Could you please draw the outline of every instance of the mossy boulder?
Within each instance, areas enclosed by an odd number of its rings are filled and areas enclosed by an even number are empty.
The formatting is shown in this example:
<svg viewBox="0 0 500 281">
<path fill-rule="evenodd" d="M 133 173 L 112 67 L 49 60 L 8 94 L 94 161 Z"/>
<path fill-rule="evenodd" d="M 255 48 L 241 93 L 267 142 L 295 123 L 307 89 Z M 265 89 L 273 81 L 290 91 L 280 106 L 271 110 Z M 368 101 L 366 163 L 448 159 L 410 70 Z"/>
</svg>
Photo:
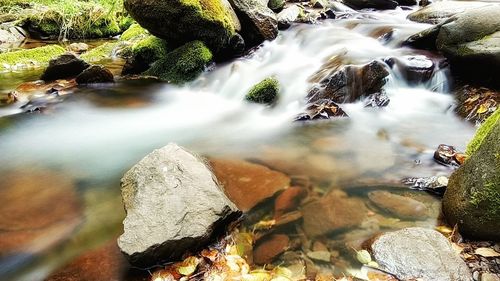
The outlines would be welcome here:
<svg viewBox="0 0 500 281">
<path fill-rule="evenodd" d="M 80 56 L 81 59 L 89 63 L 102 61 L 111 57 L 114 51 L 118 46 L 120 42 L 107 42 L 97 47 L 96 47 L 85 53 Z"/>
<path fill-rule="evenodd" d="M 224 0 L 171 0 L 167 1 L 149 0 L 125 0 L 124 4 L 126 9 L 137 22 L 152 34 L 160 38 L 164 39 L 171 44 L 179 46 L 185 43 L 196 40 L 202 41 L 213 50 L 217 51 L 227 45 L 231 37 L 240 27 L 238 19 L 228 3 Z"/>
<path fill-rule="evenodd" d="M 269 8 L 275 12 L 279 12 L 283 9 L 285 5 L 285 1 L 283 0 L 269 0 L 268 5 Z"/>
<path fill-rule="evenodd" d="M 500 141 L 500 108 L 493 115 L 489 117 L 478 131 L 468 148 L 468 152 L 472 153 L 462 166 L 451 175 L 448 186 L 443 199 L 443 211 L 448 221 L 451 225 L 458 225 L 458 229 L 463 235 L 475 239 L 483 239 L 500 241 Z"/>
<path fill-rule="evenodd" d="M 275 77 L 270 77 L 263 80 L 252 87 L 246 96 L 245 99 L 250 102 L 262 104 L 272 105 L 277 101 L 279 93 L 280 87 L 279 82 Z"/>
<path fill-rule="evenodd" d="M 177 84 L 187 82 L 193 80 L 202 73 L 207 65 L 212 61 L 213 57 L 212 53 L 204 43 L 200 41 L 192 41 L 174 50 L 161 59 L 155 62 L 144 74 L 158 77 L 162 80 Z"/>
<path fill-rule="evenodd" d="M 141 73 L 145 71 L 150 67 L 152 63 L 166 56 L 169 50 L 169 48 L 166 41 L 151 35 L 150 35 L 145 38 L 133 44 L 131 48 L 131 54 L 126 63 L 123 70 L 122 74 L 137 74 Z"/>
<path fill-rule="evenodd" d="M 31 49 L 25 49 L 17 51 L 4 53 L 0 53 L 0 72 L 26 68 L 32 68 L 41 67 L 47 65 L 49 61 L 53 58 L 65 53 L 65 49 L 58 45 L 46 45 L 48 46 L 39 47 Z"/>
</svg>

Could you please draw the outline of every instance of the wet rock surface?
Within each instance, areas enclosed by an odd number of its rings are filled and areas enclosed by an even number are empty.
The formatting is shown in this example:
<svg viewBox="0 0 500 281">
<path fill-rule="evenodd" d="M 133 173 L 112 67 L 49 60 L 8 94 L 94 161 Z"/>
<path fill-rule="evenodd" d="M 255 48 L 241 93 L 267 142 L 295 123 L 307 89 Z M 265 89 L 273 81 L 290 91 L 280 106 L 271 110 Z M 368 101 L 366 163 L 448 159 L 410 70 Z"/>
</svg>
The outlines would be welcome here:
<svg viewBox="0 0 500 281">
<path fill-rule="evenodd" d="M 286 29 L 290 27 L 292 23 L 297 21 L 302 13 L 303 13 L 303 8 L 295 4 L 284 9 L 280 12 L 277 14 L 278 28 L 282 30 Z"/>
<path fill-rule="evenodd" d="M 217 184 L 213 175 L 203 162 L 182 148 L 174 144 L 170 144 L 165 147 L 154 151 L 144 158 L 125 174 L 122 180 L 122 196 L 127 216 L 124 221 L 124 232 L 118 240 L 119 247 L 133 265 L 141 267 L 148 267 L 156 265 L 162 261 L 179 259 L 187 252 L 193 251 L 205 245 L 213 239 L 215 235 L 223 232 L 229 223 L 239 218 L 240 212 L 236 207 L 225 195 Z"/>
<path fill-rule="evenodd" d="M 379 208 L 391 214 L 401 218 L 412 219 L 422 219 L 428 216 L 428 211 L 426 205 L 423 203 L 414 199 L 385 191 L 373 191 L 368 193 L 368 196 L 371 202 L 375 204 Z"/>
<path fill-rule="evenodd" d="M 497 116 L 497 120 L 491 120 L 490 128 L 477 148 L 462 166 L 451 175 L 448 186 L 443 199 L 443 211 L 449 223 L 452 225 L 458 224 L 459 231 L 465 236 L 477 239 L 483 239 L 500 240 L 500 235 L 498 231 L 500 227 L 500 160 L 499 156 L 500 146 L 500 122 Z M 499 116 L 498 109 L 495 115 Z M 495 118 L 494 114 L 489 118 Z"/>
<path fill-rule="evenodd" d="M 421 55 L 419 56 L 404 56 L 395 58 L 391 58 L 386 61 L 387 63 L 396 69 L 402 74 L 403 78 L 411 84 L 415 84 L 425 82 L 431 79 L 434 73 L 435 65 L 433 61 L 425 56 Z"/>
<path fill-rule="evenodd" d="M 461 117 L 475 123 L 483 123 L 500 105 L 500 92 L 495 90 L 484 87 L 477 87 L 470 85 L 466 85 L 461 87 L 455 91 L 455 96 L 457 100 L 457 105 L 454 111 Z"/>
<path fill-rule="evenodd" d="M 314 237 L 324 235 L 336 231 L 344 230 L 344 229 L 358 225 L 363 221 L 366 216 L 367 210 L 362 200 L 348 197 L 345 192 L 338 190 L 334 190 L 323 197 L 309 202 L 302 206 L 301 210 L 303 214 L 303 226 L 304 230 L 309 237 Z"/>
<path fill-rule="evenodd" d="M 344 0 L 343 2 L 350 7 L 356 9 L 372 8 L 377 9 L 383 10 L 386 9 L 394 9 L 398 6 L 398 2 L 390 0 Z"/>
<path fill-rule="evenodd" d="M 44 72 L 40 79 L 42 80 L 49 81 L 77 76 L 90 66 L 89 64 L 70 53 L 66 53 L 50 61 L 48 66 Z"/>
<path fill-rule="evenodd" d="M 241 22 L 242 26 L 241 34 L 248 46 L 254 46 L 259 44 L 265 40 L 272 40 L 276 38 L 278 34 L 278 22 L 275 13 L 259 0 L 229 0 L 232 6 L 236 12 Z"/>
<path fill-rule="evenodd" d="M 371 246 L 371 250 L 376 261 L 382 269 L 394 275 L 401 280 L 406 280 L 417 279 L 427 281 L 435 280 L 452 281 L 470 281 L 472 278 L 470 271 L 464 262 L 454 250 L 450 242 L 441 234 L 437 231 L 423 228 L 416 227 L 414 228 L 409 228 L 383 234 L 377 238 Z"/>
<path fill-rule="evenodd" d="M 442 144 L 440 144 L 434 154 L 434 160 L 440 164 L 445 165 L 455 166 L 459 166 L 463 163 L 461 161 L 463 153 L 458 152 L 456 148 L 453 146 Z"/>
<path fill-rule="evenodd" d="M 320 100 L 315 102 L 308 105 L 304 113 L 298 115 L 295 119 L 295 121 L 311 121 L 316 120 L 329 119 L 339 117 L 348 117 L 348 116 L 341 107 L 332 101 L 326 100 Z"/>
<path fill-rule="evenodd" d="M 255 264 L 260 265 L 269 264 L 277 257 L 281 254 L 288 248 L 290 240 L 287 235 L 281 234 L 274 234 L 267 237 L 263 238 L 255 247 L 253 254 L 253 259 Z"/>
<path fill-rule="evenodd" d="M 464 12 L 470 9 L 476 8 L 488 5 L 488 3 L 476 1 L 439 1 L 426 6 L 422 8 L 415 12 L 411 13 L 408 17 L 408 19 L 414 21 L 424 23 L 434 24 L 438 24 L 445 20 L 446 20 L 453 16 Z"/>
<path fill-rule="evenodd" d="M 332 75 L 321 81 L 319 86 L 317 86 L 310 90 L 307 96 L 308 101 L 312 103 L 325 99 L 338 103 L 345 103 L 354 102 L 363 97 L 380 91 L 383 86 L 386 82 L 385 78 L 389 75 L 385 64 L 379 61 L 373 61 L 365 65 L 360 66 L 348 65 L 341 68 Z"/>
<path fill-rule="evenodd" d="M 112 73 L 111 72 L 111 71 L 104 67 L 99 65 L 94 65 L 89 67 L 79 74 L 76 78 L 76 82 L 79 84 L 85 84 L 106 83 L 110 83 L 114 82 L 114 78 Z"/>
<path fill-rule="evenodd" d="M 290 178 L 284 174 L 280 172 L 272 170 L 264 166 L 241 160 L 225 159 L 211 159 L 210 164 L 218 180 L 223 187 L 227 195 L 236 205 L 241 210 L 245 212 L 248 211 L 264 200 L 271 197 L 277 192 L 285 189 L 290 186 Z"/>
</svg>

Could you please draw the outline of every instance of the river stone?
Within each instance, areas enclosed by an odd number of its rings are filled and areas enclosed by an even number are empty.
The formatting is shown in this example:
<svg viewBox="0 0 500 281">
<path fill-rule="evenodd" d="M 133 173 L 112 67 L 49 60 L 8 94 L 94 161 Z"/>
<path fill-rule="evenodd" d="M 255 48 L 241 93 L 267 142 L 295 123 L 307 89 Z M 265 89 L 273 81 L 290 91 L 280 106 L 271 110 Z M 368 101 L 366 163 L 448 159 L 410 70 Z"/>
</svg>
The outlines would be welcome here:
<svg viewBox="0 0 500 281">
<path fill-rule="evenodd" d="M 383 234 L 376 239 L 371 246 L 372 253 L 375 260 L 379 265 L 381 269 L 392 274 L 401 280 L 442 281 L 468 281 L 472 280 L 471 274 L 466 264 L 456 252 L 449 241 L 441 234 L 434 230 L 417 227 L 413 227 Z"/>
<path fill-rule="evenodd" d="M 466 160 L 464 164 L 451 175 L 443 200 L 443 212 L 451 225 L 458 224 L 458 229 L 464 235 L 476 239 L 483 239 L 500 241 L 500 137 L 500 119 L 492 119 L 500 114 L 499 109 L 497 109 L 496 113 L 486 120 L 485 124 L 492 122 L 490 131 L 483 140 L 476 151 Z"/>
<path fill-rule="evenodd" d="M 413 56 L 404 56 L 396 57 L 388 59 L 395 70 L 396 69 L 402 75 L 404 79 L 413 84 L 425 82 L 431 79 L 434 73 L 435 64 L 431 59 L 423 55 L 415 55 Z"/>
<path fill-rule="evenodd" d="M 293 22 L 297 21 L 302 13 L 303 13 L 303 8 L 298 5 L 294 4 L 284 9 L 277 15 L 278 25 L 279 29 L 283 30 L 289 28 Z"/>
<path fill-rule="evenodd" d="M 309 103 L 313 103 L 322 100 L 329 100 L 335 103 L 348 103 L 357 101 L 361 98 L 380 91 L 386 82 L 386 78 L 389 74 L 386 64 L 380 61 L 375 60 L 367 64 L 358 66 L 356 65 L 347 65 L 342 67 L 330 76 L 320 82 L 320 85 L 313 87 L 308 93 L 307 98 Z"/>
<path fill-rule="evenodd" d="M 162 148 L 155 150 L 144 158 L 128 171 L 121 180 L 122 196 L 127 215 L 123 223 L 125 232 L 118 238 L 118 244 L 121 250 L 134 266 L 143 267 L 150 267 L 165 261 L 179 260 L 187 251 L 194 251 L 210 242 L 217 235 L 223 232 L 229 223 L 239 218 L 241 213 L 237 208 L 226 196 L 217 184 L 215 178 L 204 162 L 187 151 L 175 144 L 170 144 Z"/>
<path fill-rule="evenodd" d="M 281 234 L 273 234 L 263 238 L 258 242 L 253 251 L 253 260 L 255 264 L 259 265 L 263 265 L 271 263 L 276 258 L 281 254 L 288 248 L 290 240 L 287 235 Z"/>
<path fill-rule="evenodd" d="M 395 194 L 385 191 L 373 191 L 368 193 L 369 200 L 375 204 L 375 205 L 383 210 L 388 212 L 401 218 L 412 219 L 421 219 L 427 217 L 427 208 L 425 204 L 421 202 L 411 198 Z"/>
<path fill-rule="evenodd" d="M 218 180 L 224 188 L 227 195 L 236 205 L 242 211 L 247 212 L 259 203 L 272 196 L 277 192 L 288 188 L 290 184 L 290 178 L 284 174 L 280 172 L 272 170 L 264 166 L 241 160 L 227 159 L 211 159 L 210 164 Z"/>
<path fill-rule="evenodd" d="M 110 83 L 114 82 L 114 78 L 112 73 L 111 72 L 111 71 L 104 67 L 99 65 L 92 65 L 86 69 L 76 77 L 76 82 L 79 84 L 83 84 L 106 83 Z"/>
<path fill-rule="evenodd" d="M 500 71 L 500 5 L 494 4 L 489 5 L 489 6 L 471 9 L 455 17 L 447 23 L 442 25 L 438 34 L 436 42 L 436 47 L 440 51 L 449 59 L 452 71 L 462 75 L 468 79 L 486 80 L 500 85 L 500 81 L 497 78 Z"/>
<path fill-rule="evenodd" d="M 50 60 L 49 64 L 40 79 L 42 80 L 49 81 L 71 77 L 75 77 L 81 73 L 90 66 L 88 63 L 78 58 L 72 53 L 66 53 L 56 58 L 51 60 Z"/>
<path fill-rule="evenodd" d="M 124 5 L 126 9 L 135 20 L 152 34 L 165 40 L 175 46 L 179 46 L 191 41 L 198 40 L 202 41 L 210 47 L 212 51 L 217 52 L 227 44 L 234 33 L 240 29 L 240 24 L 234 11 L 226 0 L 195 0 L 191 1 L 181 0 L 125 0 Z"/>
<path fill-rule="evenodd" d="M 394 9 L 398 6 L 398 2 L 391 0 L 343 0 L 343 3 L 350 7 L 354 8 L 355 9 L 361 9 L 370 8 L 382 10 L 389 9 Z"/>
<path fill-rule="evenodd" d="M 236 12 L 242 24 L 242 28 L 241 33 L 248 47 L 254 46 L 259 44 L 266 40 L 274 40 L 278 34 L 278 22 L 275 14 L 271 9 L 267 7 L 267 3 L 260 0 L 229 0 L 229 1 Z"/>
<path fill-rule="evenodd" d="M 457 14 L 467 11 L 467 10 L 488 5 L 488 3 L 481 2 L 475 1 L 439 1 L 441 2 L 436 2 L 422 8 L 417 11 L 412 13 L 408 15 L 408 19 L 417 22 L 433 24 L 437 24 Z"/>
<path fill-rule="evenodd" d="M 333 232 L 347 229 L 348 228 L 360 225 L 366 217 L 367 213 L 367 209 L 361 199 L 348 197 L 345 192 L 338 190 L 334 190 L 331 192 L 319 199 L 311 201 L 302 206 L 301 210 L 303 214 L 303 228 L 307 235 L 312 238 Z"/>
</svg>

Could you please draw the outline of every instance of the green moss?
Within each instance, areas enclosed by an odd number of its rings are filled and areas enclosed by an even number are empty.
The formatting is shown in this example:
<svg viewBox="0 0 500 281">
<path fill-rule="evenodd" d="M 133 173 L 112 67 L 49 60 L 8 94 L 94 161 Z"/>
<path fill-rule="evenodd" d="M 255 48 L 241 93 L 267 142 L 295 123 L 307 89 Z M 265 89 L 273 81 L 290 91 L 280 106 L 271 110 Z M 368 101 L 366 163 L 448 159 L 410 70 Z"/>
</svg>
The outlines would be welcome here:
<svg viewBox="0 0 500 281">
<path fill-rule="evenodd" d="M 492 115 L 485 120 L 483 124 L 479 127 L 474 136 L 467 146 L 466 152 L 469 156 L 476 152 L 479 147 L 492 128 L 494 127 L 495 123 L 499 122 L 500 118 L 500 108 L 498 108 Z"/>
<path fill-rule="evenodd" d="M 143 37 L 148 35 L 149 33 L 143 28 L 138 24 L 133 24 L 120 36 L 120 40 L 125 41 L 127 41 L 135 39 L 139 37 Z"/>
<path fill-rule="evenodd" d="M 132 46 L 132 54 L 136 59 L 144 62 L 150 64 L 166 56 L 169 50 L 168 49 L 167 43 L 163 40 L 154 36 L 149 36 L 141 40 Z"/>
<path fill-rule="evenodd" d="M 500 182 L 494 182 L 486 184 L 480 191 L 472 192 L 470 203 L 477 208 L 480 208 L 481 205 L 484 204 L 488 206 L 488 208 L 483 208 L 486 209 L 486 218 L 498 218 L 500 215 Z"/>
<path fill-rule="evenodd" d="M 271 104 L 275 103 L 278 98 L 279 92 L 279 81 L 273 77 L 269 77 L 260 82 L 252 87 L 246 96 L 246 100 L 251 102 L 263 104 Z"/>
<path fill-rule="evenodd" d="M 8 70 L 12 67 L 17 66 L 32 66 L 37 67 L 46 65 L 51 59 L 64 53 L 65 49 L 58 45 L 50 45 L 31 49 L 26 49 L 13 52 L 1 53 L 0 56 L 0 71 Z"/>
<path fill-rule="evenodd" d="M 176 49 L 169 53 L 163 58 L 154 63 L 149 70 L 146 71 L 145 74 L 155 76 L 163 80 L 178 84 L 181 83 L 193 80 L 205 69 L 206 65 L 211 62 L 213 57 L 211 51 L 200 41 L 192 41 Z"/>
<path fill-rule="evenodd" d="M 276 11 L 278 11 L 282 9 L 283 9 L 284 5 L 285 5 L 285 1 L 283 0 L 271 0 L 268 2 L 268 6 L 271 10 Z"/>
<path fill-rule="evenodd" d="M 115 48 L 118 46 L 118 42 L 107 42 L 81 55 L 80 58 L 90 63 L 95 62 L 97 62 L 111 57 Z"/>
</svg>

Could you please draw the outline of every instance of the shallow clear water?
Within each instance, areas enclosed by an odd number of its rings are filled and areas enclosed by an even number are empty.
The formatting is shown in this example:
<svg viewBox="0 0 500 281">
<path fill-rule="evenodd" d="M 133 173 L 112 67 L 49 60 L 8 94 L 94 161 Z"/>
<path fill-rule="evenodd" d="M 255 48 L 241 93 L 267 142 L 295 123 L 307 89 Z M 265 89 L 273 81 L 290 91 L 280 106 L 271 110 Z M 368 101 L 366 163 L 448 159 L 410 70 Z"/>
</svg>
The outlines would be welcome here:
<svg viewBox="0 0 500 281">
<path fill-rule="evenodd" d="M 450 111 L 455 99 L 448 93 L 451 81 L 446 68 L 438 70 L 430 82 L 412 85 L 405 82 L 398 71 L 392 71 L 385 88 L 391 100 L 386 108 L 364 108 L 363 102 L 341 105 L 350 118 L 305 124 L 293 123 L 293 119 L 304 107 L 304 97 L 313 84 L 309 80 L 332 57 L 341 56 L 344 62 L 355 64 L 367 63 L 374 59 L 422 54 L 440 58 L 436 55 L 397 47 L 406 37 L 427 27 L 405 20 L 407 11 L 396 10 L 387 12 L 371 12 L 343 20 L 325 21 L 317 25 L 298 25 L 281 33 L 275 41 L 265 43 L 249 56 L 217 67 L 184 87 L 132 81 L 78 90 L 45 114 L 36 113 L 3 117 L 0 128 L 0 173 L 34 179 L 37 188 L 21 196 L 30 196 L 30 192 L 53 188 L 53 177 L 37 177 L 37 171 L 55 171 L 56 177 L 70 178 L 82 209 L 78 211 L 84 222 L 78 229 L 55 236 L 56 240 L 47 242 L 49 237 L 37 237 L 27 243 L 31 248 L 0 255 L 0 276 L 14 275 L 19 280 L 41 279 L 73 256 L 93 246 L 114 238 L 120 233 L 123 214 L 119 192 L 119 180 L 125 171 L 153 149 L 175 142 L 199 154 L 213 157 L 222 156 L 251 159 L 291 175 L 306 175 L 321 189 L 341 188 L 366 200 L 364 189 L 352 188 L 367 182 L 374 185 L 397 186 L 402 177 L 448 175 L 452 170 L 434 163 L 431 155 L 440 143 L 451 144 L 462 150 L 475 129 Z M 244 95 L 254 84 L 271 75 L 275 75 L 282 85 L 282 94 L 278 104 L 271 109 L 243 102 Z M 0 91 L 6 92 L 22 81 L 35 79 L 39 73 L 0 74 Z M 379 29 L 387 27 L 394 29 L 392 39 L 387 43 L 377 40 Z M 0 109 L 0 115 L 9 115 L 17 111 L 19 104 Z M 437 221 L 438 209 L 431 218 L 421 223 L 431 227 Z M 426 200 L 436 208 L 438 200 L 428 195 Z M 0 189 L 11 183 L 0 178 Z M 45 208 L 59 203 L 48 201 Z M 30 209 L 28 204 L 19 208 Z"/>
</svg>

